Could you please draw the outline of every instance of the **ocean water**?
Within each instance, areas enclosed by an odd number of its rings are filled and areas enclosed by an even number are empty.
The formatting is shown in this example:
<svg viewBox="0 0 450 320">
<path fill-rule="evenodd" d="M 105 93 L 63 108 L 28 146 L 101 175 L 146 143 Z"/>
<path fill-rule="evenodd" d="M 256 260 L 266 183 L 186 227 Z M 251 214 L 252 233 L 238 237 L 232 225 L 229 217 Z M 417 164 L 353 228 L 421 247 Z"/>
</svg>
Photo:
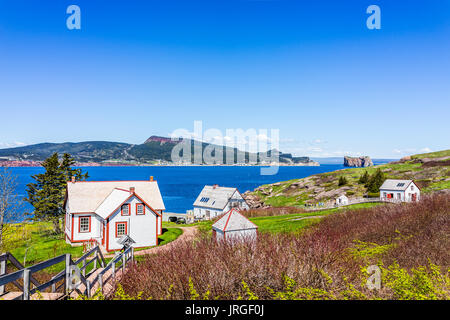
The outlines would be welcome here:
<svg viewBox="0 0 450 320">
<path fill-rule="evenodd" d="M 219 184 L 219 186 L 236 187 L 242 193 L 248 190 L 253 190 L 260 185 L 304 177 L 319 173 L 334 171 L 345 168 L 340 164 L 325 164 L 317 167 L 299 166 L 280 166 L 277 175 L 260 175 L 260 167 L 254 166 L 163 166 L 129 167 L 82 167 L 83 171 L 87 171 L 90 176 L 88 180 L 93 181 L 132 180 L 147 180 L 151 175 L 157 180 L 166 208 L 167 212 L 183 213 L 192 208 L 193 203 L 200 192 L 205 185 Z M 26 196 L 26 184 L 33 182 L 32 175 L 45 172 L 42 167 L 18 167 L 11 170 L 17 177 L 17 194 L 22 198 Z M 33 208 L 26 202 L 23 209 L 31 213 Z"/>
</svg>

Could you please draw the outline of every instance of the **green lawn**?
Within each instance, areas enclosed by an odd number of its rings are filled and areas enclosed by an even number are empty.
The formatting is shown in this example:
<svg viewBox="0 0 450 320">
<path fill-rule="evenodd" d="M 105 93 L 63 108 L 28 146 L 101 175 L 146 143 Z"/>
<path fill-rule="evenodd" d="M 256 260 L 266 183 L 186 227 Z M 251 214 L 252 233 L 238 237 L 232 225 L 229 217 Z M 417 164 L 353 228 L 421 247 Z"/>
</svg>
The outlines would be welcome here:
<svg viewBox="0 0 450 320">
<path fill-rule="evenodd" d="M 73 247 L 65 242 L 64 238 L 64 234 L 55 235 L 52 231 L 52 226 L 50 223 L 40 222 L 35 223 L 31 223 L 13 224 L 14 231 L 9 237 L 9 250 L 19 262 L 28 266 L 32 265 L 45 260 L 64 254 L 69 253 L 76 257 L 82 256 L 82 246 Z M 24 260 L 26 254 L 26 260 Z"/>
<path fill-rule="evenodd" d="M 183 233 L 182 229 L 178 228 L 164 228 L 162 229 L 163 233 L 158 239 L 158 244 L 159 246 L 164 245 L 176 239 Z"/>
</svg>

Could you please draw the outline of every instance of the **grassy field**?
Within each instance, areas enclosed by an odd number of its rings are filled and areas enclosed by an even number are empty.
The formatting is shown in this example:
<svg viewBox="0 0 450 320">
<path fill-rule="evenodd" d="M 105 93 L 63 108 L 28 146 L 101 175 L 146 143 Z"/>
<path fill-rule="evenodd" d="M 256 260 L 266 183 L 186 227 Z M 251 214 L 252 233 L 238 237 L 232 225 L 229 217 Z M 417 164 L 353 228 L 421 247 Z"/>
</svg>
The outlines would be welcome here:
<svg viewBox="0 0 450 320">
<path fill-rule="evenodd" d="M 82 256 L 82 246 L 73 247 L 65 242 L 63 234 L 55 235 L 52 231 L 52 227 L 51 223 L 39 222 L 34 223 L 23 223 L 14 225 L 14 230 L 8 239 L 8 250 L 23 264 L 27 266 L 55 257 L 62 254 L 69 253 L 76 257 Z"/>
<path fill-rule="evenodd" d="M 163 234 L 158 238 L 158 244 L 159 246 L 164 245 L 176 239 L 183 233 L 182 229 L 173 227 L 171 228 L 163 228 L 162 230 Z"/>
</svg>

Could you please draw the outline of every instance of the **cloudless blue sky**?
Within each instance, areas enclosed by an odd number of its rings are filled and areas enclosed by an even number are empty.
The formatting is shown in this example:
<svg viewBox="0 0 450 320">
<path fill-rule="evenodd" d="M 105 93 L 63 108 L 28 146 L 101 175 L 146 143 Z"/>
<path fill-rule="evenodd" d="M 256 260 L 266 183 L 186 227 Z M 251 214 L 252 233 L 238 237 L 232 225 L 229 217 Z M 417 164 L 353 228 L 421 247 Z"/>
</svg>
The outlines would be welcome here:
<svg viewBox="0 0 450 320">
<path fill-rule="evenodd" d="M 280 129 L 280 149 L 297 155 L 320 156 L 364 155 L 393 158 L 430 150 L 448 149 L 450 139 L 450 1 L 371 1 L 305 1 L 265 0 L 101 1 L 97 0 L 45 1 L 0 0 L 0 147 L 48 142 L 99 140 L 141 143 L 151 135 L 167 136 L 179 127 L 193 130 L 193 120 L 202 120 L 204 129 L 216 128 L 224 132 L 228 128 Z M 66 9 L 71 3 L 81 7 L 81 30 L 68 30 Z M 368 30 L 366 7 L 376 3 L 381 9 L 381 30 Z"/>
</svg>

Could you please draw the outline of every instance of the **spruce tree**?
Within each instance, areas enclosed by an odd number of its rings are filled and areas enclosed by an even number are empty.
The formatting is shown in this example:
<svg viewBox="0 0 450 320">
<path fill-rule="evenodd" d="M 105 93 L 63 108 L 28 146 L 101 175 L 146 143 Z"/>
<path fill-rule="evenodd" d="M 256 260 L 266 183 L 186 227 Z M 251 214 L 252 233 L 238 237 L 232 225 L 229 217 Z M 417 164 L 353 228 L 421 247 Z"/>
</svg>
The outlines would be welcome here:
<svg viewBox="0 0 450 320">
<path fill-rule="evenodd" d="M 346 178 L 347 177 L 342 176 L 339 178 L 338 185 L 339 186 L 341 186 L 347 184 L 348 182 Z"/>
<path fill-rule="evenodd" d="M 366 184 L 367 183 L 369 179 L 369 175 L 367 171 L 365 171 L 363 175 L 360 177 L 359 182 L 359 183 L 364 184 Z"/>
<path fill-rule="evenodd" d="M 372 193 L 376 193 L 379 192 L 379 189 L 385 180 L 385 177 L 383 172 L 379 169 L 378 169 L 375 174 L 374 174 L 370 177 L 368 183 L 367 181 L 367 186 L 368 192 Z"/>
<path fill-rule="evenodd" d="M 63 207 L 66 185 L 73 175 L 77 181 L 88 179 L 88 173 L 82 173 L 82 169 L 72 169 L 71 166 L 75 164 L 75 160 L 68 154 L 64 154 L 60 163 L 58 158 L 58 154 L 54 153 L 41 164 L 45 169 L 45 173 L 31 176 L 36 182 L 27 184 L 27 192 L 28 196 L 24 200 L 30 203 L 34 208 L 32 220 L 37 221 L 48 221 L 53 223 L 53 228 L 55 233 L 61 233 L 60 222 L 61 218 L 66 213 Z"/>
</svg>

